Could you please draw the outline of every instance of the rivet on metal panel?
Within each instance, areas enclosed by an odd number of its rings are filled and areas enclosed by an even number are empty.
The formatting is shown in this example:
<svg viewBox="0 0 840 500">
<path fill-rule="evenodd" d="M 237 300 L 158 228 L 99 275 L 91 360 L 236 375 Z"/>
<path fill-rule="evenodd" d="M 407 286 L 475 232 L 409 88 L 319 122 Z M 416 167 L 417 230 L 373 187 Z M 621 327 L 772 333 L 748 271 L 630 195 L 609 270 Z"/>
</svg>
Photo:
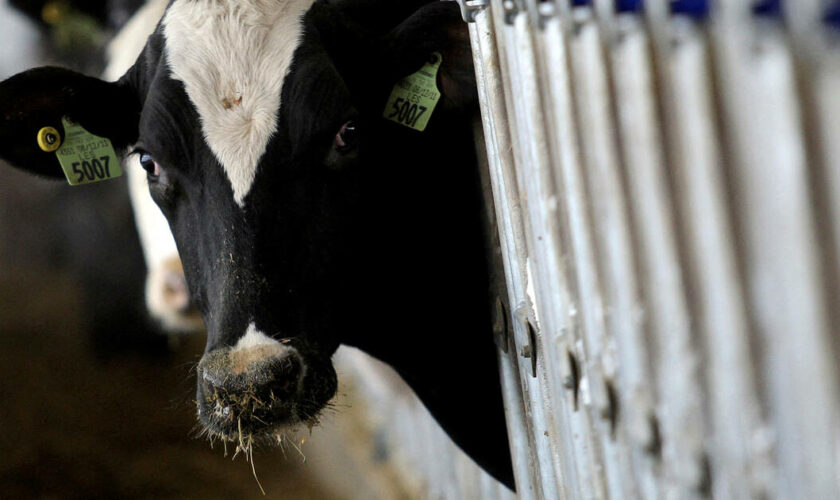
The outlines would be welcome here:
<svg viewBox="0 0 840 500">
<path fill-rule="evenodd" d="M 612 381 L 606 378 L 605 383 L 605 391 L 607 399 L 607 405 L 601 410 L 601 417 L 609 422 L 610 430 L 610 437 L 613 441 L 616 436 L 616 431 L 620 408 L 618 396 Z"/>
<path fill-rule="evenodd" d="M 570 371 L 569 375 L 564 378 L 563 383 L 564 387 L 573 391 L 573 402 L 574 410 L 578 409 L 579 390 L 580 378 L 580 371 L 578 362 L 575 356 L 571 351 L 567 351 L 567 353 Z"/>
<path fill-rule="evenodd" d="M 584 2 L 574 2 L 572 12 L 572 31 L 575 36 L 579 35 L 584 25 L 591 20 L 592 16 L 591 1 Z"/>
<path fill-rule="evenodd" d="M 655 414 L 648 415 L 648 422 L 650 429 L 650 440 L 645 446 L 645 451 L 651 455 L 658 459 L 661 458 L 662 442 L 659 422 Z"/>
<path fill-rule="evenodd" d="M 537 357 L 538 353 L 537 348 L 537 338 L 536 329 L 530 320 L 526 322 L 528 337 L 529 345 L 526 347 L 529 347 L 529 357 L 531 361 L 532 369 L 532 376 L 536 378 L 537 372 Z"/>
<path fill-rule="evenodd" d="M 501 297 L 497 297 L 495 302 L 493 323 L 493 327 L 494 338 L 497 345 L 504 353 L 508 353 L 509 333 L 508 329 L 507 310 Z"/>
<path fill-rule="evenodd" d="M 555 0 L 525 0 L 525 6 L 529 14 L 529 17 L 533 25 L 540 30 L 544 28 L 545 21 L 557 15 L 558 10 Z"/>
<path fill-rule="evenodd" d="M 551 0 L 538 0 L 538 13 L 542 19 L 552 18 L 558 15 L 558 10 L 557 6 L 555 2 Z"/>
<path fill-rule="evenodd" d="M 468 23 L 474 22 L 476 13 L 486 7 L 488 3 L 488 0 L 457 0 L 460 7 L 463 20 Z"/>
<path fill-rule="evenodd" d="M 515 18 L 519 11 L 519 8 L 515 0 L 504 0 L 502 5 L 504 12 L 504 19 L 506 24 L 512 24 Z"/>
<path fill-rule="evenodd" d="M 700 463 L 702 468 L 700 475 L 700 479 L 697 486 L 697 490 L 701 496 L 710 498 L 712 495 L 712 471 L 710 458 L 707 453 L 703 453 Z"/>
</svg>

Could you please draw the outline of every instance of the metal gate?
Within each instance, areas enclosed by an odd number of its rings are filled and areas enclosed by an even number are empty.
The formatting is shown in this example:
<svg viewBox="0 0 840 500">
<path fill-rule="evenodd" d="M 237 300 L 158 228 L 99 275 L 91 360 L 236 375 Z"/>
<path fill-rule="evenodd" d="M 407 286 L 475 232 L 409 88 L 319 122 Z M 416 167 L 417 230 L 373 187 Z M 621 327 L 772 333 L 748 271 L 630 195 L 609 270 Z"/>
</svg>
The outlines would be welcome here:
<svg viewBox="0 0 840 500">
<path fill-rule="evenodd" d="M 645 0 L 459 0 L 470 29 L 479 87 L 488 164 L 508 291 L 498 302 L 509 318 L 500 328 L 500 357 L 519 497 L 523 498 L 750 498 L 823 499 L 840 497 L 840 202 L 840 2 L 815 0 Z"/>
</svg>

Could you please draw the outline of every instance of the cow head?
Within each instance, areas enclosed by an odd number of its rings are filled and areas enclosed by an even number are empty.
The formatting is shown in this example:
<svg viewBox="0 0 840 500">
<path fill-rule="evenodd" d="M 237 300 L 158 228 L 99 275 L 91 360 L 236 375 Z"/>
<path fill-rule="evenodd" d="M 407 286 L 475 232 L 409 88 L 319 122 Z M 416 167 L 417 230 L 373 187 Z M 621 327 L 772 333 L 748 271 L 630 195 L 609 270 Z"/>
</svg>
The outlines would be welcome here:
<svg viewBox="0 0 840 500">
<path fill-rule="evenodd" d="M 399 300 L 374 294 L 411 294 L 412 280 L 421 276 L 429 266 L 414 259 L 404 281 L 394 278 L 392 270 L 374 269 L 377 256 L 427 244 L 395 229 L 394 222 L 418 225 L 418 231 L 434 229 L 417 206 L 403 199 L 414 187 L 404 169 L 423 169 L 423 154 L 436 163 L 447 154 L 435 149 L 436 139 L 446 135 L 446 124 L 471 104 L 474 92 L 468 39 L 454 3 L 282 0 L 174 0 L 134 66 L 118 82 L 108 83 L 59 68 L 39 68 L 18 75 L 0 84 L 0 155 L 12 164 L 46 176 L 61 175 L 55 155 L 39 150 L 34 139 L 40 127 L 59 127 L 64 115 L 134 156 L 146 172 L 151 197 L 163 212 L 175 237 L 192 297 L 208 329 L 206 351 L 198 365 L 198 417 L 212 434 L 234 441 L 244 434 L 270 437 L 286 426 L 314 422 L 336 390 L 336 374 L 329 359 L 341 341 L 359 345 L 378 303 L 399 304 Z M 424 133 L 382 119 L 388 96 L 397 81 L 421 68 L 436 53 L 443 56 L 438 82 L 442 97 Z"/>
</svg>

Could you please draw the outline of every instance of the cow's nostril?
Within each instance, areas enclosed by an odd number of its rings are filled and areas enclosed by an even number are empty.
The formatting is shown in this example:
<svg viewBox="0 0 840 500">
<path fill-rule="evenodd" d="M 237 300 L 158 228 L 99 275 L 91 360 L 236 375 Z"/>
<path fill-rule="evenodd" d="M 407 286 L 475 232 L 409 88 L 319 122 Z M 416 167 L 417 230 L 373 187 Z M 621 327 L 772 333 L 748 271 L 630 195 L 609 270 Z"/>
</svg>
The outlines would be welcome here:
<svg viewBox="0 0 840 500">
<path fill-rule="evenodd" d="M 269 384 L 269 391 L 273 398 L 288 399 L 298 390 L 300 374 L 300 364 L 295 356 L 295 360 L 284 359 L 272 371 L 273 380 Z"/>
<path fill-rule="evenodd" d="M 301 385 L 302 362 L 295 350 L 277 343 L 253 346 L 245 349 L 223 348 L 207 353 L 199 363 L 199 415 L 212 427 L 218 429 L 222 435 L 235 434 L 240 426 L 250 432 L 268 429 L 293 421 L 296 417 L 295 413 L 296 397 Z"/>
</svg>

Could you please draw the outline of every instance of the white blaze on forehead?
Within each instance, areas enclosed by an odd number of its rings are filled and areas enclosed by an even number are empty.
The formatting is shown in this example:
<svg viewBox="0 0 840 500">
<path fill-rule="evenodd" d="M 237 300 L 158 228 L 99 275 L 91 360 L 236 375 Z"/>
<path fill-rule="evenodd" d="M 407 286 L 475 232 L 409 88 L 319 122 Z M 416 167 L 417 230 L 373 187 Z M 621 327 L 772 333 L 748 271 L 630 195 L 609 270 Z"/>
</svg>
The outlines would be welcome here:
<svg viewBox="0 0 840 500">
<path fill-rule="evenodd" d="M 173 78 L 183 81 L 187 94 L 199 113 L 204 136 L 209 146 L 223 167 L 231 183 L 236 203 L 241 206 L 253 183 L 259 161 L 265 151 L 269 139 L 276 130 L 282 85 L 302 33 L 301 16 L 315 0 L 175 0 L 164 17 L 167 59 Z"/>
</svg>

